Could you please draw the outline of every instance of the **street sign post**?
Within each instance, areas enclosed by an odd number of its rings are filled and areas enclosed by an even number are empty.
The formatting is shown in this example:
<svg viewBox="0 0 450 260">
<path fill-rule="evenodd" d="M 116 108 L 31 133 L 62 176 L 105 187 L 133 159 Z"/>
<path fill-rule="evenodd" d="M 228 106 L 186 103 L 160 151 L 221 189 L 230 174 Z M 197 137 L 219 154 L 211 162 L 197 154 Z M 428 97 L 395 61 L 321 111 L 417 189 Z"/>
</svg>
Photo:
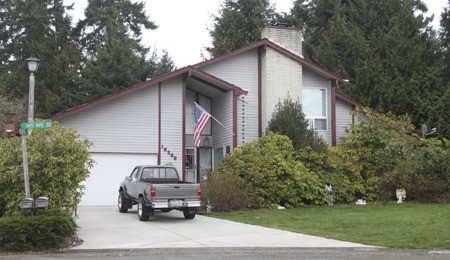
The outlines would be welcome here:
<svg viewBox="0 0 450 260">
<path fill-rule="evenodd" d="M 26 136 L 27 134 L 31 134 L 31 130 L 26 130 L 28 129 L 45 128 L 51 128 L 53 127 L 53 123 L 54 122 L 51 121 L 47 122 L 21 122 L 20 127 L 20 132 L 22 140 L 23 166 L 24 164 L 24 179 L 25 189 L 26 199 L 29 199 L 30 195 L 29 177 L 28 166 L 27 145 L 26 140 Z"/>
<path fill-rule="evenodd" d="M 20 129 L 29 129 L 46 128 L 52 128 L 53 124 L 53 122 L 29 122 L 31 123 L 26 122 L 22 122 L 20 126 Z"/>
</svg>

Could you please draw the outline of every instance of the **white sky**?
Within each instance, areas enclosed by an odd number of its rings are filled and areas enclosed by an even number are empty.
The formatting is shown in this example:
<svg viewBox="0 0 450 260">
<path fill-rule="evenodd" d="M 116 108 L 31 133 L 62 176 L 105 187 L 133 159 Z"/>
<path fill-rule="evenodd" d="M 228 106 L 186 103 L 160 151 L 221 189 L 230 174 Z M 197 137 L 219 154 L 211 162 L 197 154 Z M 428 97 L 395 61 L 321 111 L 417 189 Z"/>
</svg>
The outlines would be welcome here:
<svg viewBox="0 0 450 260">
<path fill-rule="evenodd" d="M 159 26 L 156 30 L 146 30 L 143 34 L 143 39 L 142 43 L 146 46 L 159 51 L 166 49 L 178 68 L 194 64 L 202 61 L 201 55 L 202 51 L 207 57 L 208 53 L 205 51 L 205 47 L 211 46 L 211 39 L 206 28 L 211 28 L 212 21 L 211 14 L 218 14 L 220 0 L 143 0 L 146 4 L 146 11 L 149 18 Z M 447 0 L 423 0 L 427 5 L 429 10 L 428 15 L 435 14 L 433 24 L 436 29 L 439 25 L 440 13 L 449 1 Z M 87 5 L 87 0 L 64 0 L 66 6 L 75 2 L 74 10 L 72 14 L 75 21 L 84 17 L 84 9 Z M 278 11 L 288 12 L 292 6 L 292 0 L 272 0 L 276 5 Z"/>
</svg>

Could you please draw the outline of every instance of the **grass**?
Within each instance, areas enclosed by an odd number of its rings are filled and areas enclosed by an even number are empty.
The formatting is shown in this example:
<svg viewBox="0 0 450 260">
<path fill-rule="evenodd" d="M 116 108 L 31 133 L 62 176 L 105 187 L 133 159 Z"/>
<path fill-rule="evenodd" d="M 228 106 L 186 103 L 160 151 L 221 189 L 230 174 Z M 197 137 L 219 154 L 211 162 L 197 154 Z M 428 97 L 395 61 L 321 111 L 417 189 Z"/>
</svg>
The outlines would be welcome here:
<svg viewBox="0 0 450 260">
<path fill-rule="evenodd" d="M 342 205 L 330 207 L 310 207 L 281 210 L 266 210 L 244 211 L 225 213 L 213 213 L 208 216 L 250 224 L 285 230 L 306 234 L 370 245 L 394 248 L 427 249 L 450 249 L 450 204 L 424 204 L 406 203 L 402 204 L 390 203 L 382 204 L 354 205 Z"/>
</svg>

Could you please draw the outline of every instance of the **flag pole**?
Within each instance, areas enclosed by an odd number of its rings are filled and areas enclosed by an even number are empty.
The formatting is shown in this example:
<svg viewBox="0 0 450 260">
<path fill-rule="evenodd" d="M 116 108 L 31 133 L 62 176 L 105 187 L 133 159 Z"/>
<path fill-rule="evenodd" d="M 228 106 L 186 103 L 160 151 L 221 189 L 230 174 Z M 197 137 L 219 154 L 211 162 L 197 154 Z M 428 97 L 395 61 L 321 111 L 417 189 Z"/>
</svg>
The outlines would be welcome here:
<svg viewBox="0 0 450 260">
<path fill-rule="evenodd" d="M 212 119 L 213 119 L 223 127 L 230 133 L 234 136 L 236 135 L 219 121 L 209 113 L 205 110 L 200 105 L 195 102 L 194 102 L 202 111 L 210 115 Z"/>
</svg>

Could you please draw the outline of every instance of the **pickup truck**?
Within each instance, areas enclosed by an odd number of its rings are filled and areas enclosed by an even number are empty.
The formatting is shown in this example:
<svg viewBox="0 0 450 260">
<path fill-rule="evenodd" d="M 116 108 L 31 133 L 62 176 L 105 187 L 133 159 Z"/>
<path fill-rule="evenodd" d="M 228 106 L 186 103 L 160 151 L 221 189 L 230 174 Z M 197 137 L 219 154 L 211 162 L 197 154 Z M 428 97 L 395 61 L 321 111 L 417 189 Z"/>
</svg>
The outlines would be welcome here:
<svg viewBox="0 0 450 260">
<path fill-rule="evenodd" d="M 153 216 L 155 211 L 168 212 L 174 209 L 182 211 L 186 219 L 193 219 L 197 213 L 197 209 L 201 204 L 200 198 L 202 192 L 200 184 L 181 181 L 177 172 L 176 168 L 168 166 L 150 165 L 136 166 L 130 175 L 125 177 L 125 180 L 121 183 L 119 188 L 118 205 L 119 212 L 126 213 L 133 205 L 137 204 L 138 214 L 139 220 L 143 221 L 147 221 L 152 214 Z"/>
</svg>

